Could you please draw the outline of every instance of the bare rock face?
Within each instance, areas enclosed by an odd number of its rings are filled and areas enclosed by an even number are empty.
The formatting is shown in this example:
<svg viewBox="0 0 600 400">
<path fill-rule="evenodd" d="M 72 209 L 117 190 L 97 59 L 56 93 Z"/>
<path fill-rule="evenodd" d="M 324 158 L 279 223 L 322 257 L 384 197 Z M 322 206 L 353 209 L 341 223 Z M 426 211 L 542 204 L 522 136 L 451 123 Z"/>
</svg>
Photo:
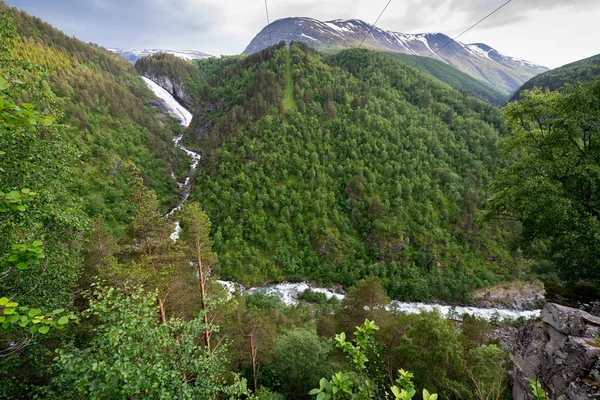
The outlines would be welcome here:
<svg viewBox="0 0 600 400">
<path fill-rule="evenodd" d="M 162 75 L 157 75 L 146 73 L 143 75 L 157 84 L 163 88 L 171 94 L 176 100 L 189 109 L 193 108 L 194 100 L 190 94 L 187 91 L 184 85 L 178 82 L 172 80 L 170 77 Z"/>
<path fill-rule="evenodd" d="M 548 302 L 542 312 L 542 321 L 526 325 L 517 332 L 516 343 L 511 352 L 511 358 L 516 365 L 510 374 L 514 400 L 531 399 L 526 377 L 539 381 L 551 399 L 564 400 L 583 400 L 600 398 L 600 382 L 600 345 L 594 341 L 600 326 L 600 318 L 591 315 L 584 311 Z"/>
</svg>

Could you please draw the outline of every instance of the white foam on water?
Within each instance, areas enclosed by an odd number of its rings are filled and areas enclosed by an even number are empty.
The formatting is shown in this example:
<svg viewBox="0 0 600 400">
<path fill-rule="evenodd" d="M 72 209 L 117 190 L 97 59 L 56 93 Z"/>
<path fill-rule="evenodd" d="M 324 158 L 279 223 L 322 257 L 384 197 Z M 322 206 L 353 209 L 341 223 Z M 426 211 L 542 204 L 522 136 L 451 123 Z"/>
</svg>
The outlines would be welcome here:
<svg viewBox="0 0 600 400">
<path fill-rule="evenodd" d="M 491 320 L 497 318 L 500 320 L 507 319 L 516 319 L 523 316 L 526 320 L 538 317 L 542 311 L 538 310 L 530 310 L 524 311 L 496 308 L 485 308 L 465 306 L 452 306 L 436 304 L 431 304 L 419 302 L 402 302 L 394 299 L 387 308 L 399 312 L 410 314 L 420 313 L 422 311 L 432 311 L 437 308 L 443 316 L 448 318 L 459 317 L 465 314 Z M 345 294 L 336 292 L 331 289 L 313 286 L 306 282 L 297 282 L 295 283 L 285 282 L 283 283 L 273 284 L 262 287 L 256 287 L 246 290 L 247 293 L 255 293 L 259 292 L 270 295 L 275 295 L 279 297 L 284 305 L 289 306 L 298 304 L 298 296 L 307 289 L 311 289 L 312 291 L 325 294 L 328 299 L 334 297 L 341 301 L 345 298 Z M 236 282 L 218 280 L 218 282 L 231 292 L 235 291 Z"/>
</svg>

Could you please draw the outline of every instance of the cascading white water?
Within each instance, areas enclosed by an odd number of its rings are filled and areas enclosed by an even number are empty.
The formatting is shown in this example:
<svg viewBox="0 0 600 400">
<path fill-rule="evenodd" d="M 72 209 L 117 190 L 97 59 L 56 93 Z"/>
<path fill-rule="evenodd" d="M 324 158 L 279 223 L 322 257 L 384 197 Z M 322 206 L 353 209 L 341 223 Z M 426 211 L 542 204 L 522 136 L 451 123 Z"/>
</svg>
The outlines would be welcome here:
<svg viewBox="0 0 600 400">
<path fill-rule="evenodd" d="M 519 317 L 532 318 L 539 316 L 540 310 L 525 311 L 491 308 L 465 307 L 457 307 L 453 309 L 449 306 L 433 304 L 394 301 L 388 307 L 406 313 L 417 313 L 423 310 L 430 311 L 436 308 L 445 316 L 449 316 L 453 310 L 458 316 L 464 313 L 484 318 L 489 320 L 497 315 L 501 318 L 515 319 Z M 266 294 L 276 294 L 286 306 L 297 304 L 297 296 L 307 289 L 324 294 L 329 298 L 335 297 L 340 301 L 346 296 L 326 288 L 314 287 L 305 282 L 298 283 L 281 283 L 245 290 L 249 293 L 262 292 Z M 180 104 L 174 98 L 169 92 L 146 77 L 142 77 L 147 86 L 152 90 L 157 97 L 163 100 L 170 115 L 179 120 L 183 127 L 188 127 L 192 119 L 192 114 Z M 183 193 L 181 201 L 168 213 L 167 217 L 180 208 L 189 196 L 191 188 L 190 176 L 197 167 L 201 156 L 197 153 L 190 150 L 181 145 L 182 135 L 179 135 L 173 140 L 176 146 L 184 151 L 192 161 L 190 173 L 182 185 Z M 237 286 L 244 291 L 242 286 L 234 282 L 217 280 L 230 294 L 235 291 Z M 171 237 L 174 241 L 178 240 L 181 228 L 177 220 Z"/>
<path fill-rule="evenodd" d="M 431 311 L 435 309 L 439 310 L 443 316 L 448 317 L 459 316 L 466 314 L 490 320 L 494 318 L 503 319 L 515 319 L 522 317 L 527 319 L 539 317 L 541 310 L 530 310 L 524 311 L 496 308 L 486 308 L 463 306 L 458 306 L 454 307 L 446 305 L 421 303 L 422 302 L 402 302 L 397 300 L 393 300 L 388 308 L 399 312 L 411 314 L 418 313 L 422 311 Z M 284 305 L 289 306 L 294 305 L 298 303 L 298 295 L 308 289 L 317 292 L 325 294 L 328 299 L 334 297 L 341 301 L 345 298 L 345 294 L 334 291 L 330 289 L 313 286 L 306 282 L 288 283 L 287 282 L 252 288 L 246 290 L 242 286 L 230 281 L 225 281 L 219 280 L 218 282 L 230 293 L 235 292 L 237 285 L 241 291 L 248 293 L 263 292 L 261 293 L 276 295 Z"/>
<path fill-rule="evenodd" d="M 180 121 L 181 125 L 185 128 L 189 126 L 192 120 L 192 114 L 186 109 L 166 90 L 148 78 L 141 76 L 146 85 L 152 90 L 155 95 L 163 101 L 169 114 Z M 201 157 L 199 154 L 188 149 L 181 145 L 182 134 L 173 139 L 173 141 L 177 147 L 185 152 L 192 162 L 190 169 L 190 173 L 186 178 L 183 184 L 180 184 L 183 194 L 181 199 L 177 205 L 167 213 L 167 217 L 171 216 L 175 211 L 180 209 L 184 202 L 188 199 L 191 189 L 191 181 L 190 176 L 197 167 Z M 173 232 L 169 237 L 174 241 L 178 241 L 181 230 L 179 222 L 175 221 L 175 227 Z"/>
</svg>

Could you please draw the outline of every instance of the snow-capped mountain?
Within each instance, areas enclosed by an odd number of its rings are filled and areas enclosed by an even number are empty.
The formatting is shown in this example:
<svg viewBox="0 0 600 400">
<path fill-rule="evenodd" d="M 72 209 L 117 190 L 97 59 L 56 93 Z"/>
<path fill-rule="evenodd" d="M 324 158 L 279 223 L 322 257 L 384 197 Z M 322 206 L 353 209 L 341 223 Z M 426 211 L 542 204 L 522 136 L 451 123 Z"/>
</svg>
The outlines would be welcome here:
<svg viewBox="0 0 600 400">
<path fill-rule="evenodd" d="M 506 94 L 511 94 L 523 83 L 535 75 L 548 70 L 548 68 L 523 60 L 503 55 L 489 46 L 481 43 L 467 44 L 454 41 L 449 44 L 451 38 L 441 33 L 406 34 L 384 30 L 376 27 L 369 32 L 371 25 L 361 20 L 334 20 L 325 22 L 310 18 L 295 17 L 277 20 L 265 27 L 250 43 L 243 53 L 251 54 L 271 45 L 271 35 L 275 44 L 282 40 L 303 42 L 317 49 L 327 51 L 336 51 L 359 46 L 364 39 L 363 47 L 385 52 L 397 52 L 434 58 L 448 64 L 497 89 Z"/>
<path fill-rule="evenodd" d="M 108 50 L 125 58 L 133 63 L 139 59 L 159 52 L 171 54 L 186 60 L 201 59 L 212 57 L 211 55 L 199 51 L 191 50 L 176 50 L 154 49 L 144 49 L 140 50 L 132 49 L 124 49 L 108 48 Z"/>
</svg>

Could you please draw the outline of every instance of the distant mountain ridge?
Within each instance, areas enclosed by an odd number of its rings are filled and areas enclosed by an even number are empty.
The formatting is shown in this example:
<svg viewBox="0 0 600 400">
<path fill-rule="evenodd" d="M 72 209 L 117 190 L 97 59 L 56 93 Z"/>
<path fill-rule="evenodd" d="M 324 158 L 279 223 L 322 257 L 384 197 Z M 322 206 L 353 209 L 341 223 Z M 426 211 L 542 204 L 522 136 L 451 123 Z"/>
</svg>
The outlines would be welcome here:
<svg viewBox="0 0 600 400">
<path fill-rule="evenodd" d="M 243 54 L 252 54 L 282 40 L 289 42 L 293 41 L 302 42 L 321 51 L 332 52 L 359 46 L 364 37 L 363 47 L 379 51 L 402 53 L 433 58 L 446 63 L 509 96 L 531 77 L 548 70 L 548 68 L 528 61 L 504 55 L 484 43 L 464 44 L 456 41 L 446 44 L 452 39 L 443 33 L 407 34 L 389 31 L 375 27 L 369 34 L 371 25 L 361 20 L 334 20 L 325 22 L 310 18 L 292 17 L 275 21 L 258 33 L 246 48 Z"/>
<path fill-rule="evenodd" d="M 600 77 L 600 54 L 594 56 L 570 63 L 552 70 L 546 72 L 532 78 L 521 86 L 512 96 L 511 101 L 519 100 L 522 90 L 530 90 L 536 87 L 551 90 L 560 90 L 567 84 L 585 83 Z"/>
<path fill-rule="evenodd" d="M 204 59 L 214 56 L 199 51 L 191 50 L 178 50 L 156 49 L 128 49 L 108 48 L 108 50 L 123 57 L 132 63 L 135 63 L 138 59 L 143 58 L 156 53 L 165 53 L 174 55 L 185 60 Z"/>
</svg>

